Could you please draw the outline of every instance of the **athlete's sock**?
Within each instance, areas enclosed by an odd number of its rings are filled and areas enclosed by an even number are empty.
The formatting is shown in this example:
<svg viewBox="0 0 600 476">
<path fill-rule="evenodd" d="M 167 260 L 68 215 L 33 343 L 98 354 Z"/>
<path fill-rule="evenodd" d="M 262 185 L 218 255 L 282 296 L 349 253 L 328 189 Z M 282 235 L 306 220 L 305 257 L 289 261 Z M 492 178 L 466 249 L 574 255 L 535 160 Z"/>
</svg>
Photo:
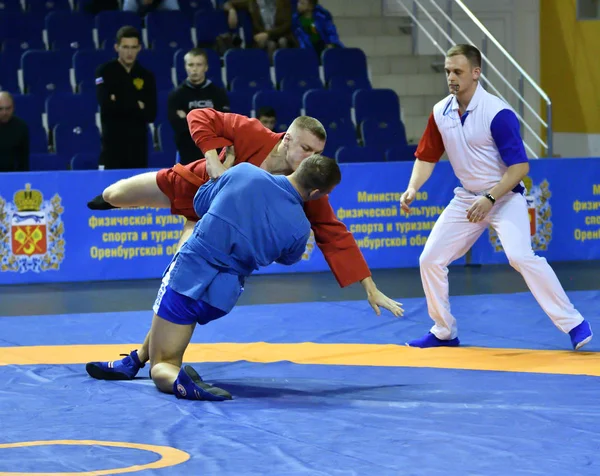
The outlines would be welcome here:
<svg viewBox="0 0 600 476">
<path fill-rule="evenodd" d="M 102 196 L 102 194 L 100 194 L 93 199 L 87 203 L 88 208 L 94 210 L 107 210 L 111 209 L 120 208 L 112 205 L 104 200 Z"/>
</svg>

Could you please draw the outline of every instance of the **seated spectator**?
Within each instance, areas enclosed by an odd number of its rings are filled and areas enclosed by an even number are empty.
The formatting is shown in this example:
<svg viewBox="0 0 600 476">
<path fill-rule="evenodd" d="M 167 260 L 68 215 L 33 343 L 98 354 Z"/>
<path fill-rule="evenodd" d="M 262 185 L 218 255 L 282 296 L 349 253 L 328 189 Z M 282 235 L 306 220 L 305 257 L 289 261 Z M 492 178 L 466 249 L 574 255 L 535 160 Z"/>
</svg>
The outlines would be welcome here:
<svg viewBox="0 0 600 476">
<path fill-rule="evenodd" d="M 230 29 L 237 27 L 237 9 L 243 9 L 248 11 L 252 20 L 254 35 L 254 42 L 252 46 L 263 49 L 267 49 L 271 58 L 274 52 L 278 48 L 283 48 L 295 45 L 291 27 L 292 21 L 292 13 L 290 0 L 229 0 L 223 4 L 223 8 L 228 14 L 228 21 Z"/>
<path fill-rule="evenodd" d="M 269 107 L 263 107 L 259 108 L 256 114 L 257 119 L 267 128 L 273 131 L 275 130 L 276 122 L 276 112 L 273 108 Z"/>
<path fill-rule="evenodd" d="M 27 124 L 21 119 L 14 115 L 14 102 L 10 93 L 6 92 L 0 92 L 0 172 L 29 171 L 29 130 Z"/>
<path fill-rule="evenodd" d="M 294 13 L 292 21 L 292 30 L 296 40 L 301 48 L 313 48 L 320 57 L 322 52 L 327 48 L 338 47 L 343 47 L 338 35 L 332 16 L 329 11 L 318 4 L 318 0 L 299 0 L 297 6 L 297 12 Z"/>
<path fill-rule="evenodd" d="M 179 10 L 179 5 L 177 0 L 124 0 L 123 7 L 123 11 L 129 11 L 136 12 L 143 16 L 151 11 L 160 10 Z"/>
<path fill-rule="evenodd" d="M 174 90 L 168 96 L 168 118 L 174 132 L 176 145 L 180 158 L 180 162 L 185 165 L 193 161 L 203 158 L 202 151 L 197 147 L 190 134 L 186 116 L 191 110 L 199 108 L 211 108 L 224 112 L 229 112 L 229 101 L 226 90 L 212 83 L 205 75 L 208 70 L 208 58 L 205 51 L 195 47 L 184 56 L 185 67 L 188 77 Z"/>
</svg>

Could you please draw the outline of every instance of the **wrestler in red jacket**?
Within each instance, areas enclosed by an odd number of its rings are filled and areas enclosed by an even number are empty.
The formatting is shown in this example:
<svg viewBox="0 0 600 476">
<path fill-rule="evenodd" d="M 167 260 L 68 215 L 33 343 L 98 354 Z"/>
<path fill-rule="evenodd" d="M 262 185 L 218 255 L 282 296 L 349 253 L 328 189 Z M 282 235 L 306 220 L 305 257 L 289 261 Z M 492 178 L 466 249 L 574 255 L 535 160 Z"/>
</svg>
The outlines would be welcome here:
<svg viewBox="0 0 600 476">
<path fill-rule="evenodd" d="M 249 162 L 272 173 L 289 174 L 306 158 L 314 153 L 321 153 L 325 144 L 326 134 L 321 123 L 313 118 L 303 116 L 295 120 L 286 133 L 275 133 L 265 127 L 257 120 L 236 114 L 219 112 L 213 109 L 206 108 L 192 110 L 187 117 L 191 136 L 206 158 L 183 166 L 178 164 L 171 168 L 139 175 L 113 184 L 103 192 L 102 198 L 111 205 L 120 207 L 137 206 L 170 207 L 172 213 L 188 218 L 179 245 L 186 240 L 198 219 L 193 208 L 193 200 L 198 187 L 210 179 L 218 177 L 225 169 L 221 161 L 225 159 L 226 147 L 233 146 L 236 163 Z M 327 197 L 305 203 L 305 212 L 312 226 L 316 241 L 341 288 L 360 281 L 367 293 L 369 302 L 379 316 L 379 305 L 400 317 L 403 311 L 399 304 L 386 296 L 377 289 L 365 260 L 353 236 L 335 216 Z M 223 148 L 220 160 L 215 150 L 219 148 Z"/>
</svg>

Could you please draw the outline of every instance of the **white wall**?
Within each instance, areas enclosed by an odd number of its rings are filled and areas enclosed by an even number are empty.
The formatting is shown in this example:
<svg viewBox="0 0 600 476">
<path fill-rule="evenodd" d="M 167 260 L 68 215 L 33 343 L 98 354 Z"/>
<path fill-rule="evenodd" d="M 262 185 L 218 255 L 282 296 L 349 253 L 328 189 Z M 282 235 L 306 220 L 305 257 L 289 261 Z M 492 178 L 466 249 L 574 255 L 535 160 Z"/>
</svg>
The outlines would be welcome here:
<svg viewBox="0 0 600 476">
<path fill-rule="evenodd" d="M 463 0 L 463 2 L 534 81 L 539 84 L 540 77 L 539 10 L 539 0 Z M 472 43 L 481 49 L 484 35 L 476 25 L 453 0 L 452 3 L 452 19 L 468 38 L 461 36 L 456 29 L 452 29 L 452 40 L 457 43 Z M 520 75 L 517 70 L 492 42 L 488 40 L 488 59 L 502 74 L 513 87 L 518 91 L 518 80 Z M 488 66 L 487 71 L 488 78 L 502 96 L 518 111 L 518 98 Z M 525 80 L 524 98 L 541 117 L 546 121 L 546 110 L 540 106 L 540 96 Z M 444 50 L 449 47 L 447 40 L 419 8 L 418 18 Z M 428 37 L 419 29 L 417 36 L 417 54 L 441 54 Z M 383 0 L 383 14 L 406 16 L 406 13 L 399 0 Z M 419 0 L 420 4 L 446 29 L 446 21 L 432 4 L 431 0 Z M 525 131 L 524 136 L 525 141 L 534 151 L 536 156 L 544 151 L 529 132 Z M 533 114 L 525 109 L 524 117 L 538 135 L 541 135 L 540 123 L 536 120 Z M 435 0 L 436 4 L 446 11 L 448 0 Z M 401 0 L 407 7 L 412 8 L 414 0 Z M 490 92 L 494 93 L 493 89 L 487 88 Z"/>
</svg>

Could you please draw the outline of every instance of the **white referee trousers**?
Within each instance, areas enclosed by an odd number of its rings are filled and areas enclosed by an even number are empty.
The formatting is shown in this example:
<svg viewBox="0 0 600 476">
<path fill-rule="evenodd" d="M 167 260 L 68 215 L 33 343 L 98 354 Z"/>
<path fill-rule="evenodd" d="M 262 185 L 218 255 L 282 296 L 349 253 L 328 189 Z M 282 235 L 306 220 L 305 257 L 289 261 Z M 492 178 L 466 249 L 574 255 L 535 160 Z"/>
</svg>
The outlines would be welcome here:
<svg viewBox="0 0 600 476">
<path fill-rule="evenodd" d="M 430 234 L 420 258 L 420 271 L 429 313 L 435 323 L 430 331 L 438 338 L 444 340 L 455 338 L 457 334 L 456 320 L 451 312 L 449 298 L 448 265 L 465 254 L 485 230 L 488 226 L 492 226 L 497 233 L 511 266 L 520 272 L 530 290 L 541 307 L 560 330 L 567 333 L 583 321 L 583 317 L 574 307 L 567 296 L 555 273 L 545 259 L 534 254 L 531 243 L 529 216 L 525 197 L 517 193 L 509 192 L 498 200 L 483 221 L 476 223 L 468 222 L 467 211 L 480 197 L 459 187 L 454 190 L 455 196 L 439 217 Z"/>
</svg>

